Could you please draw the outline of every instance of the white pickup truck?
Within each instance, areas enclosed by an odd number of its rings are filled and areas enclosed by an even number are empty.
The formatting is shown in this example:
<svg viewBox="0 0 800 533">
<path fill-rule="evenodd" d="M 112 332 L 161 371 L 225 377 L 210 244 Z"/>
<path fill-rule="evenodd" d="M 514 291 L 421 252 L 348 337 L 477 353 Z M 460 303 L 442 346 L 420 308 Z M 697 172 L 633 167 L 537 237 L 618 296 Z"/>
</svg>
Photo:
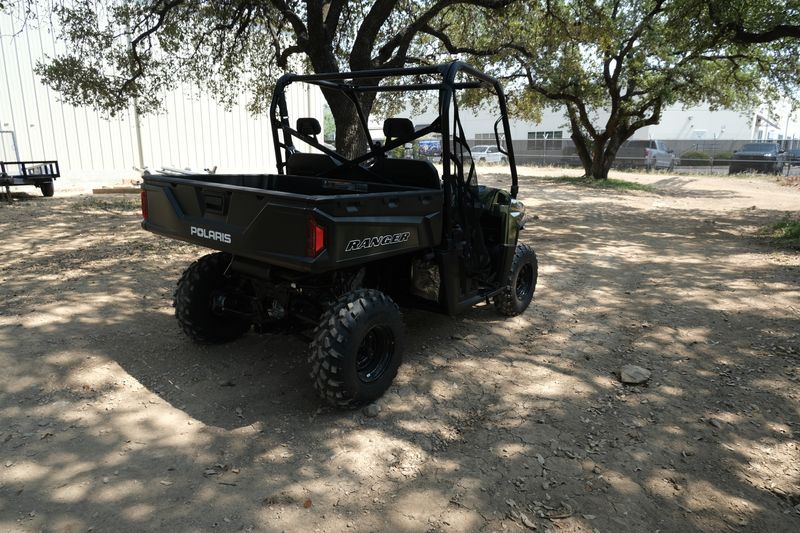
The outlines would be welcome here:
<svg viewBox="0 0 800 533">
<path fill-rule="evenodd" d="M 471 150 L 473 160 L 480 163 L 507 163 L 507 157 L 501 152 L 497 146 L 491 145 L 475 145 Z"/>
<path fill-rule="evenodd" d="M 653 140 L 630 140 L 622 144 L 616 156 L 617 167 L 640 167 L 644 166 L 647 170 L 656 169 L 662 169 L 673 170 L 675 163 L 675 158 L 674 151 L 669 149 L 663 141 Z"/>
</svg>

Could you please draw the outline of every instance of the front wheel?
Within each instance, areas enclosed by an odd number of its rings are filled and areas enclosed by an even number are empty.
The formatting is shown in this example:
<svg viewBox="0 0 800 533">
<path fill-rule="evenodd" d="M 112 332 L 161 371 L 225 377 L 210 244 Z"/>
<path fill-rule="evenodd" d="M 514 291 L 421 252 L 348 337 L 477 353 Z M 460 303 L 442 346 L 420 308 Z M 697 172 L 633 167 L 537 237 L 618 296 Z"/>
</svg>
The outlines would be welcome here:
<svg viewBox="0 0 800 533">
<path fill-rule="evenodd" d="M 506 287 L 499 294 L 494 297 L 494 303 L 498 312 L 507 316 L 517 316 L 526 310 L 530 303 L 534 294 L 538 277 L 538 262 L 534 249 L 524 244 L 519 244 L 516 249 L 511 268 L 506 279 Z"/>
<path fill-rule="evenodd" d="M 382 292 L 370 289 L 361 289 L 346 294 L 333 303 L 323 315 L 314 335 L 309 356 L 313 383 L 320 396 L 329 403 L 339 408 L 351 408 L 360 406 L 380 398 L 391 384 L 402 361 L 402 348 L 403 330 L 401 314 L 396 304 Z"/>
<path fill-rule="evenodd" d="M 240 280 L 233 276 L 226 275 L 227 268 L 231 261 L 230 253 L 214 253 L 203 256 L 186 269 L 178 282 L 174 297 L 175 314 L 181 328 L 194 341 L 203 344 L 217 344 L 231 341 L 241 336 L 250 329 L 251 324 L 242 317 L 222 312 L 220 303 L 239 289 Z"/>
</svg>

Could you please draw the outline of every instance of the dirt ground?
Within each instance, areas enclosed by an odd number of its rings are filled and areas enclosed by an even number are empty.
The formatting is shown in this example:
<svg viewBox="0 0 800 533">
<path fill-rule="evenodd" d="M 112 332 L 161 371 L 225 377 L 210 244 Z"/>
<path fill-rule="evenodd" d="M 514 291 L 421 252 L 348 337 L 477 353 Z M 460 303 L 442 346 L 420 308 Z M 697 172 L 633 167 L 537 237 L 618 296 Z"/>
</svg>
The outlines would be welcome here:
<svg viewBox="0 0 800 533">
<path fill-rule="evenodd" d="M 520 194 L 534 216 L 521 239 L 537 248 L 541 274 L 533 306 L 522 316 L 505 321 L 485 304 L 458 318 L 405 309 L 409 333 L 405 362 L 377 417 L 325 408 L 313 393 L 305 363 L 306 343 L 294 337 L 249 334 L 231 345 L 196 347 L 179 332 L 170 303 L 180 272 L 205 250 L 152 236 L 139 228 L 138 196 L 81 196 L 86 184 L 59 182 L 52 200 L 19 193 L 0 212 L 0 531 L 526 531 L 575 532 L 800 531 L 800 254 L 776 248 L 754 234 L 758 227 L 800 209 L 800 189 L 753 178 L 701 178 L 627 174 L 626 178 L 653 184 L 658 193 L 591 190 L 531 177 L 564 170 L 533 169 L 522 178 Z M 623 386 L 615 373 L 627 362 L 648 368 L 653 376 L 645 386 Z"/>
</svg>

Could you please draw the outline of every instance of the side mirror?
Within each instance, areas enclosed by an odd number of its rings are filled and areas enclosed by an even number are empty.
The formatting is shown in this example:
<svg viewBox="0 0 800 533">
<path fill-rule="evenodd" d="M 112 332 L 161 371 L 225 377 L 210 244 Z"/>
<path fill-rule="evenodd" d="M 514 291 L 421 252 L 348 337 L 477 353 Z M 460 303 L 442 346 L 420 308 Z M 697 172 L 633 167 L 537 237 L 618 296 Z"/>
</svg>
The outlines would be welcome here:
<svg viewBox="0 0 800 533">
<path fill-rule="evenodd" d="M 675 153 L 674 150 L 670 149 L 666 151 L 670 154 L 674 154 Z"/>
<path fill-rule="evenodd" d="M 733 150 L 733 152 L 731 153 L 735 154 L 739 151 L 737 150 Z"/>
</svg>

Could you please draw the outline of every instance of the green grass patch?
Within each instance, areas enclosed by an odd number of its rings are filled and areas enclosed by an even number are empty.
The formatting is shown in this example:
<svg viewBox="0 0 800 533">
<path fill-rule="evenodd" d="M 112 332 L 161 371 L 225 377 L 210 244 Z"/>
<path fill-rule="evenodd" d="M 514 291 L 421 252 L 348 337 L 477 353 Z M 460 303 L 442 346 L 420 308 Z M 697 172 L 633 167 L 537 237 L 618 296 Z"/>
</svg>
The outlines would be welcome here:
<svg viewBox="0 0 800 533">
<path fill-rule="evenodd" d="M 773 239 L 777 244 L 793 248 L 800 249 L 800 220 L 791 218 L 787 217 L 775 223 L 762 228 L 760 234 L 767 236 Z"/>
<path fill-rule="evenodd" d="M 578 177 L 563 176 L 554 178 L 546 177 L 540 179 L 562 183 L 565 183 L 581 187 L 597 189 L 605 189 L 623 191 L 632 191 L 655 192 L 656 188 L 650 185 L 618 179 L 609 178 L 604 180 L 598 180 L 593 178 L 583 177 Z"/>
</svg>

